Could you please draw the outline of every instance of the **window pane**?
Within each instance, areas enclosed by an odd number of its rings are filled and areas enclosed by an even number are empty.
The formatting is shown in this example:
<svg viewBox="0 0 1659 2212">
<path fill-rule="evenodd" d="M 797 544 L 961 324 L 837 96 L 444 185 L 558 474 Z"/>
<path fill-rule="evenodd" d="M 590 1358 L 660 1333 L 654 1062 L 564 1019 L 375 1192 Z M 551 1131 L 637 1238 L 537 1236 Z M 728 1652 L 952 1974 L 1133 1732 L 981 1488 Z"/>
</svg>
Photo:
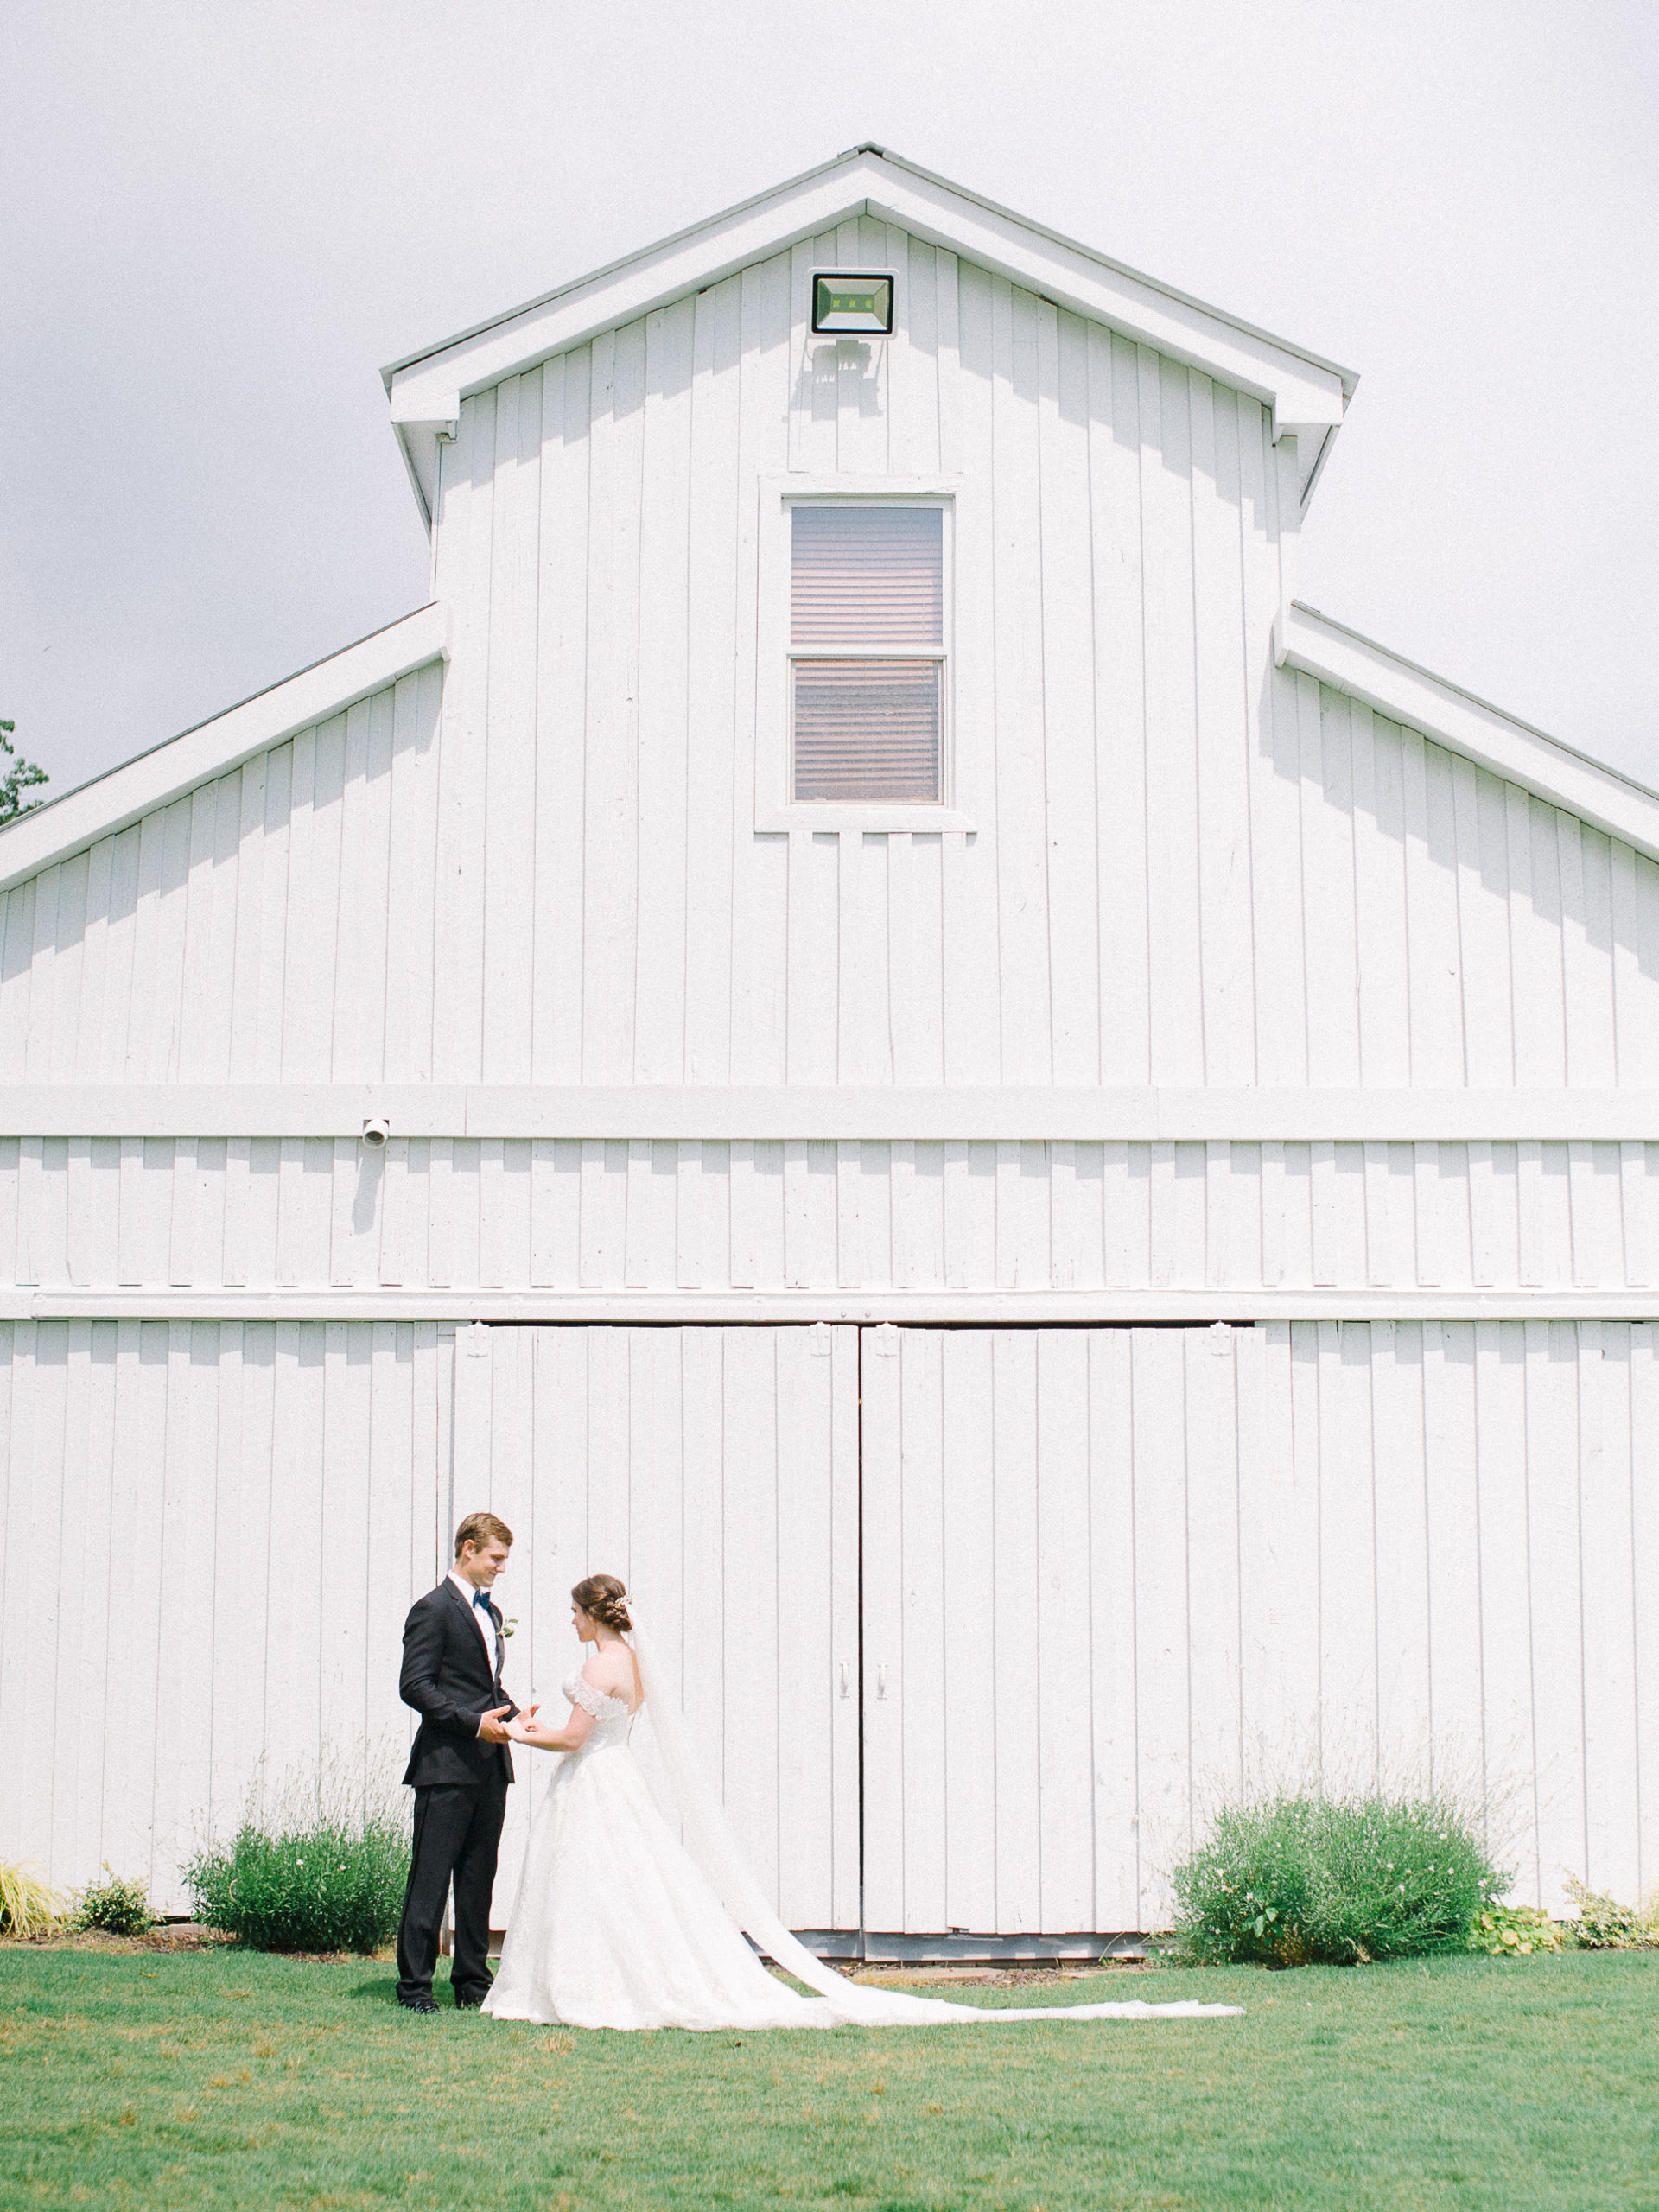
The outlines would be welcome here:
<svg viewBox="0 0 1659 2212">
<path fill-rule="evenodd" d="M 942 512 L 939 508 L 890 505 L 870 507 L 796 507 L 792 512 L 792 642 L 796 648 L 847 650 L 939 646 L 943 642 Z"/>
<path fill-rule="evenodd" d="M 796 802 L 938 801 L 941 797 L 939 729 L 940 665 L 936 662 L 861 661 L 797 661 L 793 671 L 793 795 Z"/>
</svg>

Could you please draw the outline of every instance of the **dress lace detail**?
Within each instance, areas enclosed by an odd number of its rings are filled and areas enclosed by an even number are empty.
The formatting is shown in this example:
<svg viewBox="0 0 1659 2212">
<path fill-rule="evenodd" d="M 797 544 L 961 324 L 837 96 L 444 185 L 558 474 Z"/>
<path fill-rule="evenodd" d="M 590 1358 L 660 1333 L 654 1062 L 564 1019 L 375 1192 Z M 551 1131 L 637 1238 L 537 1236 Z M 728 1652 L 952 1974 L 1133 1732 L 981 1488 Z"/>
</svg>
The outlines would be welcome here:
<svg viewBox="0 0 1659 2212">
<path fill-rule="evenodd" d="M 626 1700 L 611 1696 L 596 1689 L 578 1673 L 567 1679 L 561 1686 L 563 1693 L 570 1702 L 578 1706 L 597 1721 L 628 1716 L 630 1709 Z"/>
</svg>

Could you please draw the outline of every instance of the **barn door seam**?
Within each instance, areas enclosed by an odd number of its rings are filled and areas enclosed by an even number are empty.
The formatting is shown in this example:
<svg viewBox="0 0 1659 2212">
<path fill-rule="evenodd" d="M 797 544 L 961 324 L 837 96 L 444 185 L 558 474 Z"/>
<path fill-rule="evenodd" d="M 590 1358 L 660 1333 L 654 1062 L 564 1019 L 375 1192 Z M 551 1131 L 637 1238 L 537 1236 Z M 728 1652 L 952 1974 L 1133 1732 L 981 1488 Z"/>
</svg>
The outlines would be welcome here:
<svg viewBox="0 0 1659 2212">
<path fill-rule="evenodd" d="M 856 1599 L 857 1633 L 856 1652 L 858 1832 L 858 1928 L 856 1955 L 861 1964 L 867 1957 L 865 1897 L 867 1844 L 866 1827 L 866 1740 L 868 1723 L 865 1687 L 865 1578 L 863 1352 L 865 1329 L 855 1327 L 856 1452 L 856 1497 L 855 1517 L 857 1565 Z"/>
</svg>

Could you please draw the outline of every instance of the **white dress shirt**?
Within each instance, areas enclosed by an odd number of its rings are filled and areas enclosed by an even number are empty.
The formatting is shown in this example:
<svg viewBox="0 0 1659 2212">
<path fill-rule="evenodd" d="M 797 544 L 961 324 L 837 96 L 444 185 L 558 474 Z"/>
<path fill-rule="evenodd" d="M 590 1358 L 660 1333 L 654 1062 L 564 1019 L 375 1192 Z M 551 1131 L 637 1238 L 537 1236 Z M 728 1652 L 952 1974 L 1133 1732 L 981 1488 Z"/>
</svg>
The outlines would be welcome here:
<svg viewBox="0 0 1659 2212">
<path fill-rule="evenodd" d="M 474 1603 L 474 1586 L 456 1571 L 452 1571 L 448 1578 L 455 1587 L 467 1605 L 485 1645 L 488 1668 L 493 1683 L 496 1678 L 496 1644 L 493 1624 Z M 482 1720 L 480 1717 L 480 1730 L 481 1734 Z"/>
</svg>

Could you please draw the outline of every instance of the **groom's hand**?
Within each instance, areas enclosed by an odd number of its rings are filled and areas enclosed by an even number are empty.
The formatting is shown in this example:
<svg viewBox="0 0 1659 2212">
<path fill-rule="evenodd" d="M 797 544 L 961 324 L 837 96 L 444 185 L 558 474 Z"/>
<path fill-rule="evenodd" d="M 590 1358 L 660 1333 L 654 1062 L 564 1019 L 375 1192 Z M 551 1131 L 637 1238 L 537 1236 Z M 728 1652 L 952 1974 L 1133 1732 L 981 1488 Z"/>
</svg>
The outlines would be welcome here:
<svg viewBox="0 0 1659 2212">
<path fill-rule="evenodd" d="M 505 1744 L 511 1740 L 507 1729 L 501 1725 L 502 1717 L 512 1710 L 508 1705 L 485 1713 L 480 1718 L 478 1732 L 480 1739 L 492 1744 Z"/>
</svg>

